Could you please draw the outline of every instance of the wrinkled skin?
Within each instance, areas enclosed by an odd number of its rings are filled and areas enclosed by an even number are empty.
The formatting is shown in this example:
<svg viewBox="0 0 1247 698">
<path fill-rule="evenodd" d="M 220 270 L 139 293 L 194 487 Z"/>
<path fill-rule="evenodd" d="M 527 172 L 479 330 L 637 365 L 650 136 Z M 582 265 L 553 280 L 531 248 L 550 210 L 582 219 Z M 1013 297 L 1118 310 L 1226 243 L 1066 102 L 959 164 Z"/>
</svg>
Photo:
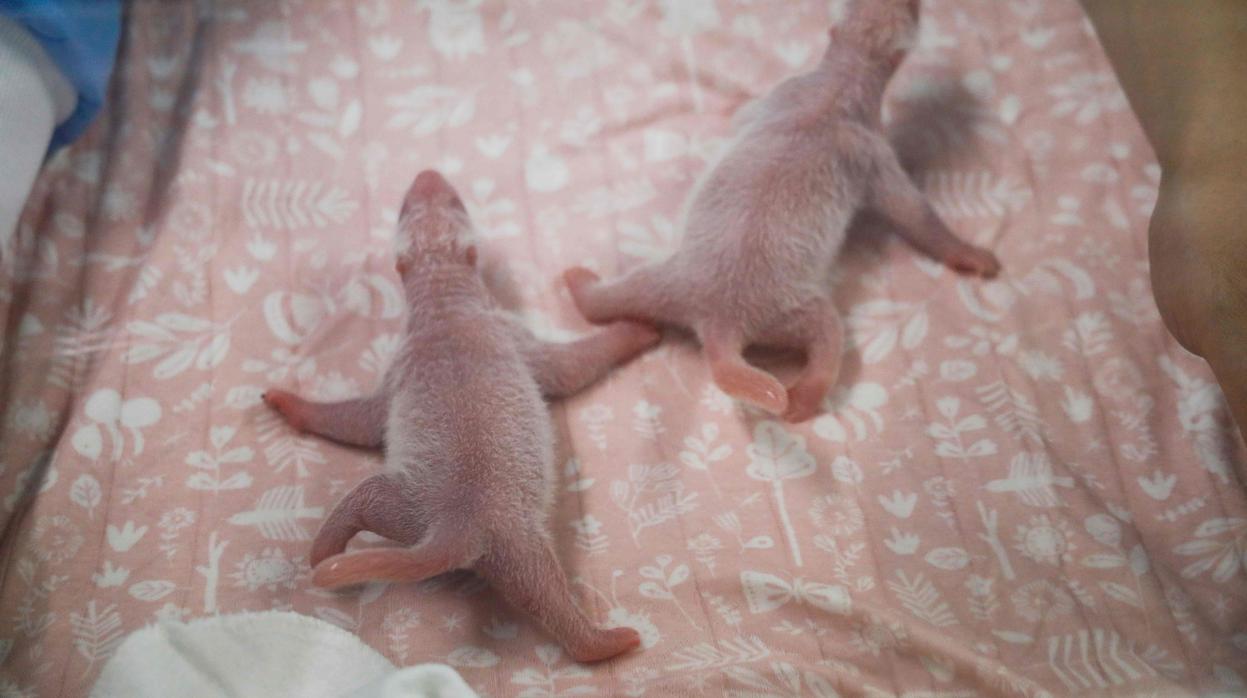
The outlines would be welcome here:
<svg viewBox="0 0 1247 698">
<path fill-rule="evenodd" d="M 376 395 L 329 404 L 309 402 L 286 391 L 268 390 L 263 399 L 295 427 L 350 445 L 385 448 L 385 471 L 364 480 L 336 505 L 314 540 L 311 557 L 315 585 L 334 588 L 375 580 L 416 581 L 456 569 L 473 569 L 498 589 L 510 603 L 534 615 L 578 662 L 604 660 L 639 646 L 639 634 L 631 628 L 600 629 L 577 607 L 566 576 L 551 546 L 548 517 L 554 501 L 553 434 L 544 398 L 571 395 L 659 341 L 656 330 L 638 323 L 621 321 L 582 340 L 564 344 L 543 342 L 495 306 L 476 268 L 476 250 L 467 240 L 472 225 L 455 191 L 440 174 L 427 170 L 416 177 L 405 199 L 396 240 L 396 260 L 410 306 L 404 340 Z M 365 529 L 410 547 L 345 552 L 349 539 Z"/>
<path fill-rule="evenodd" d="M 741 108 L 735 116 L 735 140 L 694 186 L 684 217 L 682 245 L 671 258 L 607 282 L 583 267 L 565 271 L 565 280 L 581 313 L 593 323 L 629 318 L 689 328 L 700 338 L 717 385 L 731 396 L 797 423 L 816 415 L 838 376 L 844 331 L 826 277 L 843 244 L 848 225 L 856 213 L 866 208 L 891 222 L 914 247 L 961 272 L 993 277 L 1001 267 L 992 253 L 962 241 L 947 228 L 903 170 L 880 125 L 881 95 L 914 38 L 918 17 L 917 0 L 861 0 L 853 4 L 845 21 L 832 30 L 830 45 L 817 68 L 779 84 L 768 95 Z M 743 360 L 742 350 L 755 343 L 804 351 L 808 363 L 794 384 L 787 386 Z"/>
</svg>

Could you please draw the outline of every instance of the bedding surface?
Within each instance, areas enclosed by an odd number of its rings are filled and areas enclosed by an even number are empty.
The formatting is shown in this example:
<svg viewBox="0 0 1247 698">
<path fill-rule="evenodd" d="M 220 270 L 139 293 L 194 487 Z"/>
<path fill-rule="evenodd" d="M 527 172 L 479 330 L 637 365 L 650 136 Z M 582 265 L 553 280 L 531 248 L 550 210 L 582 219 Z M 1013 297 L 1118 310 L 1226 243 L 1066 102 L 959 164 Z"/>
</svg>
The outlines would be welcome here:
<svg viewBox="0 0 1247 698">
<path fill-rule="evenodd" d="M 483 233 L 482 254 L 505 298 L 546 336 L 569 338 L 587 330 L 556 278 L 563 268 L 584 263 L 610 276 L 671 251 L 684 194 L 727 136 L 732 110 L 818 58 L 843 3 L 742 0 L 282 2 L 131 3 L 109 104 L 89 136 L 48 163 L 13 240 L 4 241 L 0 297 L 5 319 L 0 436 L 0 696 L 82 696 L 124 634 L 156 620 L 278 608 L 316 616 L 354 632 L 396 664 L 449 663 L 483 696 L 853 695 L 898 696 L 1172 695 L 1247 692 L 1247 501 L 1240 478 L 1244 452 L 1208 370 L 1164 333 L 1148 288 L 1145 231 L 1160 171 L 1075 0 L 926 0 L 921 41 L 889 91 L 887 127 L 911 171 L 954 231 L 996 251 L 1006 270 L 993 282 L 962 278 L 913 252 L 880 224 L 863 219 L 830 279 L 852 332 L 840 383 L 824 414 L 804 425 L 781 424 L 738 407 L 713 387 L 695 343 L 678 335 L 575 398 L 554 405 L 561 482 L 553 530 L 582 605 L 596 618 L 642 631 L 644 651 L 601 666 L 572 664 L 547 635 L 468 574 L 336 594 L 309 588 L 309 540 L 338 496 L 379 467 L 381 457 L 294 433 L 258 402 L 270 385 L 329 401 L 371 391 L 396 344 L 404 307 L 388 244 L 401 195 L 417 170 L 437 166 L 458 188 Z M 793 357 L 758 358 L 790 375 Z"/>
</svg>

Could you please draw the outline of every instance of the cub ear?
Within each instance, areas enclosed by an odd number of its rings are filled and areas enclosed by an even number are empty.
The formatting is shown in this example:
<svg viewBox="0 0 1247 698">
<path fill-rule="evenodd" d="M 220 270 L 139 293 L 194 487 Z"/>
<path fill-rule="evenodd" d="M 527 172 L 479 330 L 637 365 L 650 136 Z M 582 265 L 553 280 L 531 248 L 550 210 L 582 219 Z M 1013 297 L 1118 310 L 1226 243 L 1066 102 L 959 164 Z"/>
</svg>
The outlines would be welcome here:
<svg viewBox="0 0 1247 698">
<path fill-rule="evenodd" d="M 478 259 L 478 253 L 475 245 L 468 245 L 465 256 L 468 265 L 475 267 Z"/>
</svg>

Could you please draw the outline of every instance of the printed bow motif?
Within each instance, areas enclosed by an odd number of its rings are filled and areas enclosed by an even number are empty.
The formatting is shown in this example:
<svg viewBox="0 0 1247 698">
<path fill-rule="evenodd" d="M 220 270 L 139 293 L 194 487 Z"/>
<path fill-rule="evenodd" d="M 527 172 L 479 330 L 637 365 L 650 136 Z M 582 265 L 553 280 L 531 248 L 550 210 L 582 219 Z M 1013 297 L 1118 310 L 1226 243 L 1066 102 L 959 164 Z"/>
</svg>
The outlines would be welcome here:
<svg viewBox="0 0 1247 698">
<path fill-rule="evenodd" d="M 791 584 L 772 574 L 755 571 L 743 571 L 741 575 L 741 583 L 751 613 L 757 614 L 772 611 L 781 607 L 792 601 L 813 606 L 829 612 L 848 615 L 851 610 L 851 599 L 848 592 L 842 586 L 819 583 L 796 578 Z"/>
</svg>

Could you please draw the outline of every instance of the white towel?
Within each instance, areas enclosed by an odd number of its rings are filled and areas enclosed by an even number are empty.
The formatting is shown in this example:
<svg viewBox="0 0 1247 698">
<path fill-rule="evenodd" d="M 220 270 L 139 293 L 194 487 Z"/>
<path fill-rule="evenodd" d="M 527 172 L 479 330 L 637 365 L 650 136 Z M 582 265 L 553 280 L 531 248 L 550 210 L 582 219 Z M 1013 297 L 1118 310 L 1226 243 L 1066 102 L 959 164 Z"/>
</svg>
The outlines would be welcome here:
<svg viewBox="0 0 1247 698">
<path fill-rule="evenodd" d="M 399 669 L 350 633 L 324 621 L 294 613 L 270 611 L 198 619 L 190 622 L 163 621 L 130 634 L 105 666 L 92 691 L 91 698 L 167 698 L 171 696 L 202 698 L 479 698 L 452 668 L 437 663 Z"/>
</svg>

